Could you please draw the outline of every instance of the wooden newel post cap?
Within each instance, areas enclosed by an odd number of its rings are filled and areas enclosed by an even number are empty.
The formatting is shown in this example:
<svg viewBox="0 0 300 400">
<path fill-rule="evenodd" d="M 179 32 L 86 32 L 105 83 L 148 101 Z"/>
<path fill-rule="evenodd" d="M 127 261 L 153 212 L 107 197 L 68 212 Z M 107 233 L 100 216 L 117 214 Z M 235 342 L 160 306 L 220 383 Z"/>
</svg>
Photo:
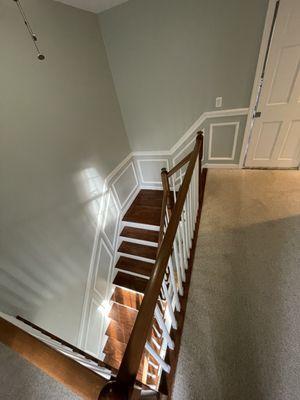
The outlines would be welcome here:
<svg viewBox="0 0 300 400">
<path fill-rule="evenodd" d="M 203 131 L 198 131 L 197 134 L 197 140 L 199 140 L 203 138 Z"/>
</svg>

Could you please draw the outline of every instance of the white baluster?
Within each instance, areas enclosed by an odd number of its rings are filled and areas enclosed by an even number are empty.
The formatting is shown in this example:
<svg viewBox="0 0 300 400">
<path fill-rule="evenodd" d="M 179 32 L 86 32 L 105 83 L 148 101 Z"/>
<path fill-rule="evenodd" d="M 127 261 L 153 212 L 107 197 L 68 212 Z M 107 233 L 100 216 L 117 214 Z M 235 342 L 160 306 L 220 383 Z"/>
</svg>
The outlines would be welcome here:
<svg viewBox="0 0 300 400">
<path fill-rule="evenodd" d="M 188 198 L 188 193 L 185 201 L 184 212 L 185 229 L 186 231 L 187 240 L 188 258 L 190 255 L 190 247 L 191 241 L 190 232 L 189 219 L 189 215 Z"/>
<path fill-rule="evenodd" d="M 167 282 L 163 281 L 162 286 L 164 295 L 166 299 L 168 310 L 171 320 L 172 323 L 172 327 L 175 329 L 177 329 L 177 323 L 172 305 L 172 302 L 167 288 L 166 283 Z"/>
<path fill-rule="evenodd" d="M 183 246 L 183 255 L 185 262 L 185 268 L 187 268 L 187 260 L 189 256 L 188 251 L 188 245 L 186 232 L 185 225 L 184 215 L 184 211 L 183 211 L 181 216 L 181 220 L 179 224 L 179 226 L 181 234 Z"/>
<path fill-rule="evenodd" d="M 180 263 L 179 253 L 178 246 L 177 238 L 175 237 L 173 244 L 173 248 L 175 264 L 176 268 L 177 276 L 177 280 L 179 288 L 179 292 L 180 294 L 183 293 L 183 288 L 182 284 L 183 280 L 182 271 Z"/>
<path fill-rule="evenodd" d="M 183 248 L 184 244 L 182 240 L 181 234 L 181 230 L 180 225 L 177 230 L 177 234 L 179 253 L 179 259 L 181 270 L 182 281 L 185 282 L 186 280 L 186 276 L 185 271 L 186 267 L 185 263 L 184 250 Z"/>
<path fill-rule="evenodd" d="M 154 315 L 162 331 L 163 336 L 166 340 L 169 348 L 172 350 L 174 349 L 174 342 L 172 339 L 166 326 L 162 315 L 160 310 L 158 306 L 156 306 Z"/>
<path fill-rule="evenodd" d="M 194 231 L 192 217 L 192 199 L 191 186 L 190 186 L 187 197 L 188 199 L 189 212 L 188 215 L 189 219 L 190 237 L 190 248 L 192 245 L 192 240 Z"/>
<path fill-rule="evenodd" d="M 176 282 L 172 257 L 170 257 L 168 266 L 169 264 L 170 281 L 172 286 L 174 299 L 175 301 L 177 311 L 180 311 L 180 303 L 178 295 Z M 183 293 L 183 287 L 181 286 L 179 286 L 179 293 L 182 297 Z"/>
<path fill-rule="evenodd" d="M 171 367 L 170 369 L 170 365 L 165 362 L 166 361 L 162 359 L 151 346 L 147 340 L 145 347 L 145 348 L 151 355 L 161 367 L 165 372 L 170 373 Z"/>
</svg>

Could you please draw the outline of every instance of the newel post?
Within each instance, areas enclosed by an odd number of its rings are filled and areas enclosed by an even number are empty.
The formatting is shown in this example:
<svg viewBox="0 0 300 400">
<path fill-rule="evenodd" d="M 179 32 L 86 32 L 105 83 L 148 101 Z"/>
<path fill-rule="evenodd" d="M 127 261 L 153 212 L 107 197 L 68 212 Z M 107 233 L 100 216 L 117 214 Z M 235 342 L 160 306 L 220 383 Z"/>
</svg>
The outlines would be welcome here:
<svg viewBox="0 0 300 400">
<path fill-rule="evenodd" d="M 201 201 L 202 191 L 202 163 L 204 143 L 204 139 L 203 132 L 201 131 L 199 131 L 197 135 L 197 140 L 200 140 L 201 142 L 201 146 L 199 152 L 199 189 L 198 187 L 199 193 L 199 202 Z"/>
</svg>

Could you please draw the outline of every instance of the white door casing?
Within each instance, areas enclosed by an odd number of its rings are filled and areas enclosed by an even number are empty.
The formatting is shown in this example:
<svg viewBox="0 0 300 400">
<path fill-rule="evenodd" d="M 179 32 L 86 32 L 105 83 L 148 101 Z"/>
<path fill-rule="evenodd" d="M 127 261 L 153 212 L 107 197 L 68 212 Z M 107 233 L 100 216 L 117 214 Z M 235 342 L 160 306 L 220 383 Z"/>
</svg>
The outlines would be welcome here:
<svg viewBox="0 0 300 400">
<path fill-rule="evenodd" d="M 257 110 L 261 112 L 261 117 L 255 118 L 253 126 L 245 166 L 250 167 L 256 167 L 283 168 L 298 167 L 300 160 L 300 0 L 281 0 L 271 45 L 261 93 L 258 104 Z"/>
</svg>

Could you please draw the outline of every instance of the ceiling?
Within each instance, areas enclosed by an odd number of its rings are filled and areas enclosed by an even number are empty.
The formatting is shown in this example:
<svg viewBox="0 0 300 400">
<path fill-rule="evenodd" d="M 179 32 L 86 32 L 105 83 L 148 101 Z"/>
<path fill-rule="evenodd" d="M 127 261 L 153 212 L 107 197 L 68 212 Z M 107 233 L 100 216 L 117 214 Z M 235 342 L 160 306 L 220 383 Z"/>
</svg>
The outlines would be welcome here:
<svg viewBox="0 0 300 400">
<path fill-rule="evenodd" d="M 97 13 L 108 9 L 120 4 L 124 3 L 129 0 L 55 0 L 66 4 L 69 5 L 89 11 Z"/>
</svg>

